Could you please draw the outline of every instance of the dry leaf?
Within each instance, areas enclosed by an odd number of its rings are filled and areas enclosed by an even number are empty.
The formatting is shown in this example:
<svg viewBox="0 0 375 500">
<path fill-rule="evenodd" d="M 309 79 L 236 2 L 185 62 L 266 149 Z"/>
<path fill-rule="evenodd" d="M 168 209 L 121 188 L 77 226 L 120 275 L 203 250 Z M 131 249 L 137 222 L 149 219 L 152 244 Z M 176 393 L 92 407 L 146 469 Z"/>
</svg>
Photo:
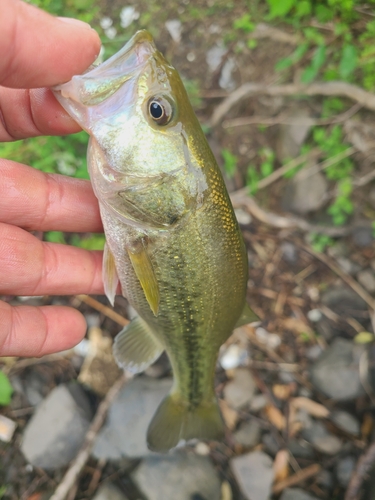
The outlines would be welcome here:
<svg viewBox="0 0 375 500">
<path fill-rule="evenodd" d="M 364 440 L 367 440 L 372 432 L 374 426 L 374 422 L 371 414 L 369 413 L 365 413 L 363 420 L 363 422 L 361 428 L 361 435 Z"/>
<path fill-rule="evenodd" d="M 274 475 L 274 481 L 277 482 L 281 481 L 287 478 L 289 474 L 289 450 L 279 450 L 276 455 L 273 465 Z"/>
<path fill-rule="evenodd" d="M 233 430 L 235 427 L 237 423 L 239 417 L 237 411 L 233 409 L 227 404 L 225 400 L 221 399 L 219 399 L 219 403 L 220 409 L 221 410 L 224 421 L 229 430 Z"/>
<path fill-rule="evenodd" d="M 290 317 L 283 320 L 283 326 L 284 328 L 293 332 L 299 335 L 302 333 L 304 333 L 312 337 L 314 333 L 310 326 L 302 320 L 301 320 L 297 318 Z"/>
<path fill-rule="evenodd" d="M 221 489 L 221 500 L 232 500 L 233 496 L 232 497 L 232 492 L 231 487 L 228 481 L 224 481 L 222 484 Z"/>
<path fill-rule="evenodd" d="M 274 384 L 272 390 L 275 397 L 281 400 L 287 400 L 295 390 L 296 388 L 295 384 L 287 384 L 289 385 L 281 384 Z"/>
<path fill-rule="evenodd" d="M 291 407 L 295 410 L 299 409 L 306 411 L 310 415 L 317 418 L 326 418 L 330 415 L 330 411 L 324 406 L 308 398 L 304 397 L 296 397 L 298 398 L 293 398 L 290 402 Z"/>
<path fill-rule="evenodd" d="M 284 415 L 282 413 L 276 406 L 270 404 L 265 407 L 265 413 L 268 420 L 279 430 L 281 430 L 285 428 L 286 422 Z"/>
</svg>

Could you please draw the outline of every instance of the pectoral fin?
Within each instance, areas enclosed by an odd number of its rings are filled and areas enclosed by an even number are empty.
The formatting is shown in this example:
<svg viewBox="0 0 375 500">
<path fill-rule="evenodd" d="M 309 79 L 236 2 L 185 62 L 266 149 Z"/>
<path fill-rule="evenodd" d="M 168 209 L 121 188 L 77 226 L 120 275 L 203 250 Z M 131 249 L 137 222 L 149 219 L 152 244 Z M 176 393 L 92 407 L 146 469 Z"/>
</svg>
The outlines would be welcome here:
<svg viewBox="0 0 375 500">
<path fill-rule="evenodd" d="M 119 281 L 114 258 L 111 252 L 107 243 L 106 243 L 104 248 L 103 261 L 103 271 L 102 269 L 103 276 L 103 280 L 105 293 L 108 299 L 113 307 L 117 288 Z"/>
<path fill-rule="evenodd" d="M 158 313 L 160 299 L 159 288 L 151 260 L 143 243 L 140 243 L 135 250 L 127 249 L 130 260 L 134 269 L 135 273 L 139 280 L 151 309 L 156 317 Z"/>
<path fill-rule="evenodd" d="M 254 313 L 247 303 L 245 303 L 245 305 L 241 315 L 237 322 L 235 326 L 235 328 L 237 328 L 246 324 L 254 322 L 259 321 L 259 317 Z"/>
<path fill-rule="evenodd" d="M 164 348 L 154 335 L 146 323 L 139 316 L 133 320 L 116 336 L 113 346 L 113 353 L 117 362 L 120 367 L 133 373 L 138 373 L 143 371 L 157 359 L 163 353 Z"/>
</svg>

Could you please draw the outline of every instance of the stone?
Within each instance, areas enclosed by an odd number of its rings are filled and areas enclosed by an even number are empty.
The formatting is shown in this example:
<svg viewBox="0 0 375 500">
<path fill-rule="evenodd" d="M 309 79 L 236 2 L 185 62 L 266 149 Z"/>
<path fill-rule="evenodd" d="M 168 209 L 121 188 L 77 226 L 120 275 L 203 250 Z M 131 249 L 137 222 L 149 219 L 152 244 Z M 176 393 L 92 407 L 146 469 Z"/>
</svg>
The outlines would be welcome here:
<svg viewBox="0 0 375 500">
<path fill-rule="evenodd" d="M 285 241 L 281 243 L 280 248 L 282 256 L 282 257 L 286 262 L 291 263 L 296 263 L 296 262 L 298 258 L 298 254 L 296 246 L 293 243 Z"/>
<path fill-rule="evenodd" d="M 247 500 L 269 500 L 272 492 L 272 485 L 274 478 L 273 464 L 272 460 L 268 455 L 261 451 L 255 451 L 241 456 L 238 456 L 230 460 L 230 467 L 238 483 L 242 493 Z"/>
<path fill-rule="evenodd" d="M 233 434 L 234 440 L 239 444 L 245 447 L 250 448 L 254 447 L 260 442 L 261 434 L 261 427 L 258 421 L 254 419 L 249 420 L 240 425 L 239 429 Z"/>
<path fill-rule="evenodd" d="M 314 457 L 314 452 L 313 448 L 310 443 L 309 444 L 306 440 L 300 439 L 291 439 L 288 443 L 288 448 L 291 454 L 296 457 L 298 458 L 302 458 L 311 459 Z"/>
<path fill-rule="evenodd" d="M 308 428 L 304 428 L 301 432 L 302 437 L 308 441 L 318 451 L 325 454 L 330 455 L 334 455 L 341 451 L 343 444 L 341 440 L 336 436 L 328 432 L 325 427 L 321 422 L 313 421 L 311 425 Z"/>
<path fill-rule="evenodd" d="M 36 406 L 42 402 L 46 395 L 46 387 L 48 387 L 47 380 L 43 375 L 36 371 L 32 371 L 27 377 L 25 377 L 23 382 L 24 386 L 24 391 L 25 395 L 31 406 Z"/>
<path fill-rule="evenodd" d="M 282 204 L 283 208 L 288 211 L 303 215 L 318 210 L 325 204 L 328 185 L 326 178 L 320 171 L 309 175 L 305 169 L 298 172 L 288 183 L 285 189 Z"/>
<path fill-rule="evenodd" d="M 348 456 L 341 459 L 338 463 L 336 467 L 336 472 L 337 478 L 340 484 L 343 488 L 347 487 L 349 483 L 354 469 L 356 465 L 356 458 L 352 456 Z"/>
<path fill-rule="evenodd" d="M 107 421 L 98 436 L 92 452 L 95 458 L 107 460 L 118 460 L 124 457 L 133 458 L 145 456 L 152 453 L 148 448 L 146 442 L 146 434 L 148 426 L 157 408 L 162 400 L 168 393 L 173 383 L 170 379 L 156 379 L 144 376 L 139 376 L 128 382 L 120 392 L 110 408 L 108 414 Z"/>
<path fill-rule="evenodd" d="M 255 382 L 249 370 L 245 368 L 239 368 L 235 370 L 233 379 L 227 383 L 224 389 L 224 398 L 231 407 L 235 409 L 241 409 L 250 403 L 256 391 L 257 387 Z"/>
<path fill-rule="evenodd" d="M 173 19 L 165 22 L 165 26 L 170 35 L 174 42 L 179 43 L 180 43 L 181 39 L 182 25 L 181 21 L 177 19 Z"/>
<path fill-rule="evenodd" d="M 270 455 L 275 456 L 280 449 L 280 445 L 273 434 L 271 433 L 264 433 L 262 437 L 262 442 L 266 451 L 270 454 Z"/>
<path fill-rule="evenodd" d="M 357 278 L 359 282 L 368 292 L 373 293 L 375 292 L 375 277 L 374 272 L 370 269 L 365 269 L 357 273 Z"/>
<path fill-rule="evenodd" d="M 83 442 L 90 424 L 92 414 L 87 396 L 78 384 L 63 384 L 56 387 L 40 404 L 25 428 L 21 446 L 21 450 L 28 462 L 37 467 L 51 470 L 68 465 L 71 460 L 75 457 Z"/>
<path fill-rule="evenodd" d="M 352 235 L 353 241 L 357 246 L 362 247 L 370 246 L 374 243 L 373 231 L 372 227 L 356 227 L 353 231 Z"/>
<path fill-rule="evenodd" d="M 98 490 L 92 500 L 127 500 L 127 497 L 114 485 L 111 483 L 107 482 L 98 488 Z"/>
<path fill-rule="evenodd" d="M 340 410 L 334 410 L 331 414 L 331 420 L 339 429 L 352 435 L 358 437 L 360 436 L 360 424 L 358 420 L 348 412 Z"/>
<path fill-rule="evenodd" d="M 280 500 L 318 500 L 318 498 L 310 494 L 299 488 L 286 488 L 283 492 L 280 498 Z"/>
<path fill-rule="evenodd" d="M 154 455 L 146 458 L 135 471 L 131 476 L 140 492 L 144 494 L 147 500 L 164 500 L 168 499 L 179 500 L 189 500 L 193 498 L 201 498 L 207 500 L 220 498 L 221 484 L 217 473 L 213 465 L 208 457 L 198 456 L 191 453 L 186 453 L 181 450 L 177 450 L 167 455 Z"/>
<path fill-rule="evenodd" d="M 267 397 L 263 394 L 258 394 L 253 397 L 253 398 L 250 404 L 250 411 L 253 413 L 257 413 L 264 409 L 265 407 L 268 403 Z"/>
<path fill-rule="evenodd" d="M 331 345 L 318 359 L 313 365 L 311 369 L 311 380 L 316 389 L 317 389 L 327 396 L 340 401 L 351 400 L 365 393 L 360 380 L 359 369 L 359 360 L 364 348 L 363 346 L 354 344 L 353 342 L 340 338 L 336 338 Z"/>
<path fill-rule="evenodd" d="M 295 158 L 300 154 L 300 150 L 302 145 L 306 139 L 314 122 L 314 121 L 310 116 L 310 111 L 306 108 L 295 108 L 289 118 L 293 119 L 294 123 L 282 125 L 280 127 L 280 134 L 277 143 L 277 147 L 276 147 L 278 159 L 282 162 L 287 159 Z"/>
</svg>

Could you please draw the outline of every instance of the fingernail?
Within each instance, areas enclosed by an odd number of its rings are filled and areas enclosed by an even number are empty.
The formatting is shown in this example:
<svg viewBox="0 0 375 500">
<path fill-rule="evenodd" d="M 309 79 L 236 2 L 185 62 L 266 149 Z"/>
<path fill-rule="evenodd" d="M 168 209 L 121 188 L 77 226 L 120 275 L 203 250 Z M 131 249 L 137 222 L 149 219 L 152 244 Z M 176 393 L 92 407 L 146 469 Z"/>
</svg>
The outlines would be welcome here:
<svg viewBox="0 0 375 500">
<path fill-rule="evenodd" d="M 83 28 L 94 29 L 90 26 L 91 25 L 87 23 L 78 19 L 66 17 L 58 17 L 58 19 L 69 24 L 70 24 L 82 27 L 81 28 L 85 27 Z"/>
</svg>

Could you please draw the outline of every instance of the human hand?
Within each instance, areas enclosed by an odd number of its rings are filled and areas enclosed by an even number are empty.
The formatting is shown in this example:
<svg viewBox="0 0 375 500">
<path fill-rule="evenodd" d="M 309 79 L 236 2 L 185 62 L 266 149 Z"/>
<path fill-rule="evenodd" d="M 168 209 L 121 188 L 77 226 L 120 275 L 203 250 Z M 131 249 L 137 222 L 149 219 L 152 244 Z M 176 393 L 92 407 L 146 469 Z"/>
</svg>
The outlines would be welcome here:
<svg viewBox="0 0 375 500">
<path fill-rule="evenodd" d="M 77 232 L 98 232 L 102 230 L 98 206 L 89 182 L 41 172 L 15 162 L 0 159 L 0 295 L 31 295 L 97 293 L 103 293 L 101 273 L 102 252 L 92 252 L 63 245 L 42 242 L 28 232 L 55 230 Z M 56 101 L 48 87 L 67 81 L 75 74 L 83 72 L 96 58 L 100 49 L 100 40 L 95 31 L 83 23 L 56 18 L 19 0 L 1 0 L 0 33 L 0 101 L 0 142 L 40 135 L 60 135 L 77 132 L 81 129 L 66 113 Z M 12 306 L 0 301 L 0 356 L 37 356 L 66 349 L 80 341 L 86 330 L 86 324 L 82 315 L 73 308 L 58 306 Z"/>
</svg>

